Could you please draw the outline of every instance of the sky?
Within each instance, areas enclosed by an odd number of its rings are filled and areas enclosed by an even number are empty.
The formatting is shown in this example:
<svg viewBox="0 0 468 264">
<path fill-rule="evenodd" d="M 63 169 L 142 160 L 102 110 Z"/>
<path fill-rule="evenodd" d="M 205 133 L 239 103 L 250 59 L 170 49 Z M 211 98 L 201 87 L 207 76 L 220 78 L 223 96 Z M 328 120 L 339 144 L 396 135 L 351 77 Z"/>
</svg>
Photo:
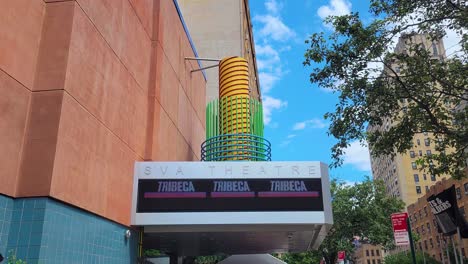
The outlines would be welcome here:
<svg viewBox="0 0 468 264">
<path fill-rule="evenodd" d="M 277 161 L 320 161 L 327 164 L 331 164 L 331 147 L 337 142 L 333 137 L 327 135 L 329 123 L 323 117 L 325 113 L 334 111 L 334 106 L 338 102 L 337 95 L 314 84 L 310 83 L 309 76 L 311 69 L 303 66 L 304 54 L 308 46 L 303 42 L 312 34 L 322 32 L 329 34 L 333 33 L 333 29 L 330 25 L 324 24 L 323 19 L 331 15 L 343 15 L 352 12 L 359 12 L 364 21 L 373 21 L 369 11 L 369 1 L 361 0 L 249 0 L 252 19 L 257 60 L 264 110 L 265 136 L 272 144 L 272 160 Z M 364 180 L 366 176 L 372 177 L 371 173 L 369 152 L 366 146 L 362 146 L 359 142 L 352 142 L 344 154 L 344 163 L 342 167 L 330 170 L 330 177 L 352 184 Z M 447 57 L 459 51 L 458 38 L 454 32 L 448 32 L 444 40 Z"/>
<path fill-rule="evenodd" d="M 323 23 L 323 19 L 330 15 L 342 15 L 354 11 L 358 11 L 362 14 L 368 12 L 368 2 L 361 0 L 350 1 L 346 0 L 250 0 L 250 6 L 253 25 L 255 46 L 264 110 L 265 136 L 272 144 L 272 160 L 277 161 L 320 161 L 327 164 L 331 164 L 331 148 L 336 141 L 333 137 L 327 135 L 328 123 L 323 117 L 325 113 L 333 111 L 337 100 L 337 95 L 327 90 L 322 89 L 309 81 L 310 68 L 304 67 L 302 63 L 307 46 L 304 42 L 311 33 L 320 32 L 332 33 L 333 28 Z M 354 141 L 347 150 L 342 168 L 330 169 L 330 177 L 351 183 L 362 181 L 367 176 L 371 176 L 369 155 L 368 148 Z"/>
<path fill-rule="evenodd" d="M 329 124 L 323 117 L 326 112 L 332 112 L 337 101 L 337 95 L 314 84 L 310 83 L 309 76 L 311 69 L 303 66 L 304 55 L 307 45 L 303 42 L 312 34 L 318 32 L 332 33 L 333 29 L 330 25 L 324 24 L 323 19 L 331 15 L 343 15 L 352 12 L 359 12 L 364 21 L 371 21 L 372 17 L 369 13 L 369 1 L 363 0 L 249 0 L 250 5 L 258 69 L 264 109 L 265 136 L 272 144 L 272 160 L 277 161 L 320 161 L 327 164 L 331 164 L 331 147 L 336 143 L 335 139 L 327 134 Z M 371 173 L 369 152 L 366 146 L 362 146 L 359 142 L 352 142 L 344 155 L 344 163 L 342 167 L 330 170 L 330 177 L 350 184 L 364 180 L 366 176 L 372 177 Z M 444 42 L 448 56 L 459 51 L 458 38 L 454 32 L 447 32 Z"/>
</svg>

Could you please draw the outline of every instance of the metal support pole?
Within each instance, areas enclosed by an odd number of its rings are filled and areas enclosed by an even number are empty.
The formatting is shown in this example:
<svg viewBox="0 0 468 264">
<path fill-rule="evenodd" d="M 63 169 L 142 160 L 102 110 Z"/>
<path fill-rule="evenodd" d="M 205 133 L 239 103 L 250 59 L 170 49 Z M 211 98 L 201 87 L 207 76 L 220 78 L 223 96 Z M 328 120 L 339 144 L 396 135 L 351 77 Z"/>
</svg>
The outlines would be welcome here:
<svg viewBox="0 0 468 264">
<path fill-rule="evenodd" d="M 220 66 L 217 64 L 215 65 L 213 65 L 197 69 L 191 71 L 191 72 L 195 72 L 200 71 L 211 68 L 214 68 Z"/>
<path fill-rule="evenodd" d="M 457 226 L 458 239 L 459 241 L 458 247 L 460 259 L 460 263 L 463 264 L 463 259 L 462 248 L 462 244 L 463 242 L 461 237 L 460 228 Z"/>
<path fill-rule="evenodd" d="M 189 57 L 185 57 L 185 60 L 190 60 L 205 61 L 221 61 L 221 59 L 211 58 L 205 58 Z"/>
<path fill-rule="evenodd" d="M 408 229 L 408 232 L 410 244 L 412 259 L 412 263 L 415 264 L 416 264 L 416 259 L 414 245 L 412 234 L 411 225 L 409 218 L 410 217 L 406 218 L 407 225 Z"/>
<path fill-rule="evenodd" d="M 445 238 L 446 243 L 445 241 L 444 245 L 445 243 L 446 255 L 448 260 L 448 264 L 451 264 L 451 260 L 450 259 L 448 246 L 448 242 Z"/>
<path fill-rule="evenodd" d="M 459 260 L 456 252 L 457 251 L 456 248 L 454 241 L 453 236 L 450 237 L 452 244 L 454 256 L 456 263 L 457 264 L 459 264 Z"/>
</svg>

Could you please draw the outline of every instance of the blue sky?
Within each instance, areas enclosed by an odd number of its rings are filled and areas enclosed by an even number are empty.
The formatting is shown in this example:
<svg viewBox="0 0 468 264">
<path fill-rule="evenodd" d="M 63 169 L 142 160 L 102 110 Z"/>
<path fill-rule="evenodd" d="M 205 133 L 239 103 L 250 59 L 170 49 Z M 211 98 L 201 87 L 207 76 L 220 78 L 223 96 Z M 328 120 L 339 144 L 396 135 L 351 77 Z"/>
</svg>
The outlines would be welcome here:
<svg viewBox="0 0 468 264">
<path fill-rule="evenodd" d="M 265 115 L 265 137 L 271 141 L 273 149 L 273 160 L 301 161 L 310 160 L 317 160 L 329 164 L 331 160 L 331 148 L 336 139 L 327 135 L 328 123 L 322 116 L 328 111 L 333 111 L 337 100 L 337 95 L 322 89 L 316 85 L 309 82 L 310 68 L 306 68 L 302 65 L 304 53 L 307 47 L 304 41 L 309 35 L 315 32 L 322 32 L 331 33 L 332 29 L 323 23 L 323 18 L 329 15 L 341 15 L 353 11 L 357 11 L 364 15 L 368 10 L 368 2 L 360 0 L 349 1 L 345 0 L 268 0 L 264 1 L 256 0 L 250 0 L 250 5 L 252 17 L 257 58 Z M 348 149 L 345 159 L 345 164 L 340 168 L 330 170 L 331 177 L 345 181 L 354 182 L 363 180 L 366 175 L 371 176 L 368 150 L 355 141 Z"/>
</svg>

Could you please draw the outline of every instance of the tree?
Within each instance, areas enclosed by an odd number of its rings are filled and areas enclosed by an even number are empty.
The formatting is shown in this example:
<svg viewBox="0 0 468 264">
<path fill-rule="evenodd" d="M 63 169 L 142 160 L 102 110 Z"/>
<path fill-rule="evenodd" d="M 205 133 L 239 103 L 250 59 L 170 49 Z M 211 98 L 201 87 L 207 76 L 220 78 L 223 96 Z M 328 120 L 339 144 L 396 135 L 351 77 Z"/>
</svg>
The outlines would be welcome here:
<svg viewBox="0 0 468 264">
<path fill-rule="evenodd" d="M 402 252 L 400 253 L 388 255 L 384 258 L 384 263 L 387 264 L 413 264 L 412 261 L 411 253 L 409 252 Z M 439 262 L 427 254 L 425 253 L 420 252 L 416 252 L 416 263 L 436 264 L 440 263 Z"/>
<path fill-rule="evenodd" d="M 429 155 L 419 161 L 423 167 L 428 168 L 432 174 L 438 175 L 447 173 L 456 178 L 464 177 L 468 152 L 468 87 L 467 82 L 468 70 L 467 63 L 468 37 L 467 33 L 468 21 L 468 7 L 462 0 L 371 0 L 369 13 L 375 19 L 370 23 L 365 23 L 359 13 L 330 17 L 325 20 L 335 28 L 333 34 L 315 33 L 306 41 L 308 47 L 305 53 L 304 65 L 312 67 L 310 81 L 322 87 L 331 89 L 339 94 L 339 101 L 334 112 L 326 113 L 325 118 L 331 121 L 329 133 L 339 140 L 332 148 L 333 167 L 340 166 L 345 149 L 354 141 L 358 140 L 362 143 L 367 140 L 372 149 L 372 155 L 376 156 L 407 152 L 413 145 L 414 134 L 428 132 L 438 141 L 435 155 Z M 440 56 L 432 46 L 428 47 L 412 40 L 411 36 L 415 34 L 423 34 L 428 37 L 428 41 L 435 43 L 446 35 L 448 29 L 460 37 L 460 51 L 446 57 Z M 398 36 L 404 36 L 407 48 L 405 52 L 394 52 L 391 48 Z M 388 119 L 393 125 L 388 129 L 367 131 L 367 127 L 378 127 L 383 125 Z"/>
<path fill-rule="evenodd" d="M 308 260 L 319 258 L 317 259 L 325 258 L 326 263 L 332 263 L 336 260 L 338 251 L 346 250 L 346 255 L 350 257 L 354 249 L 353 242 L 357 236 L 368 243 L 379 244 L 389 248 L 393 247 L 393 236 L 390 215 L 403 209 L 404 203 L 400 200 L 396 198 L 386 196 L 383 182 L 379 181 L 371 181 L 368 177 L 364 182 L 351 186 L 335 181 L 331 182 L 332 207 L 333 211 L 334 224 L 327 236 L 317 250 L 306 253 L 292 254 L 285 254 L 281 258 L 291 264 L 300 264 L 315 263 Z"/>
</svg>

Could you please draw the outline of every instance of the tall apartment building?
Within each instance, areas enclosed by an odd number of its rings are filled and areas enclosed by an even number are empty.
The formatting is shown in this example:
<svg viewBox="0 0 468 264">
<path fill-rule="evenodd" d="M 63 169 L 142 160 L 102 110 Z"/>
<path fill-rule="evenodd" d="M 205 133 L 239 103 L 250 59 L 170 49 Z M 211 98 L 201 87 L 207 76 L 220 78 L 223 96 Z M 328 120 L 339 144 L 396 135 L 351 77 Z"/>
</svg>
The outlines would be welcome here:
<svg viewBox="0 0 468 264">
<path fill-rule="evenodd" d="M 27 0 L 2 0 L 0 7 L 0 252 L 5 258 L 10 252 L 29 264 L 42 263 L 136 263 L 138 234 L 130 225 L 133 182 L 135 161 L 185 161 L 200 160 L 200 145 L 205 139 L 205 97 L 206 81 L 201 72 L 191 72 L 200 68 L 196 61 L 186 61 L 184 57 L 194 57 L 196 53 L 175 0 L 110 0 L 67 0 L 61 1 Z"/>
<path fill-rule="evenodd" d="M 252 97 L 260 100 L 260 88 L 256 63 L 255 48 L 250 15 L 249 0 L 179 0 L 180 7 L 194 43 L 197 48 L 198 55 L 202 58 L 212 58 L 219 59 L 229 56 L 239 56 L 245 58 L 249 65 L 249 84 L 250 92 Z M 218 67 L 206 69 L 207 81 L 207 103 L 218 97 Z M 209 61 L 202 61 L 204 67 L 216 64 L 215 62 Z"/>
<path fill-rule="evenodd" d="M 386 156 L 374 157 L 371 155 L 371 165 L 373 178 L 383 180 L 385 184 L 387 194 L 394 197 L 398 197 L 404 201 L 406 205 L 412 204 L 425 194 L 433 184 L 434 185 L 439 179 L 447 177 L 443 175 L 437 177 L 422 169 L 416 164 L 416 160 L 426 155 L 431 155 L 436 152 L 435 147 L 436 142 L 430 133 L 419 133 L 414 136 L 413 142 L 413 146 L 407 153 L 403 154 L 398 153 L 393 157 Z M 424 35 L 414 34 L 402 36 L 398 41 L 395 52 L 400 53 L 406 52 L 407 46 L 406 42 L 411 38 L 412 43 L 422 44 L 425 48 L 431 52 L 434 58 L 445 59 L 445 49 L 442 41 L 432 41 Z M 389 129 L 392 125 L 392 121 L 388 117 L 380 127 L 369 127 L 368 131 L 379 130 L 384 131 Z M 393 68 L 398 72 L 400 66 L 396 63 Z M 370 146 L 370 152 L 372 153 L 372 146 Z M 404 104 L 407 102 L 400 102 Z"/>
<path fill-rule="evenodd" d="M 437 232 L 437 228 L 436 221 L 432 213 L 429 205 L 427 199 L 430 195 L 435 195 L 455 184 L 457 203 L 460 211 L 466 220 L 466 212 L 468 204 L 468 179 L 457 181 L 453 179 L 445 179 L 430 187 L 428 192 L 414 203 L 408 206 L 408 214 L 410 218 L 412 231 L 419 235 L 419 240 L 415 245 L 415 249 L 426 253 L 433 257 L 436 260 L 447 263 L 446 250 L 447 246 L 451 244 L 450 238 L 443 236 L 443 234 Z M 468 251 L 468 239 L 462 239 L 461 249 L 463 257 L 466 258 Z M 453 235 L 458 250 L 459 241 L 457 235 Z"/>
<path fill-rule="evenodd" d="M 355 250 L 353 254 L 354 263 L 357 264 L 381 264 L 383 263 L 384 255 L 384 251 L 381 245 L 374 245 L 365 243 L 361 243 Z"/>
</svg>

